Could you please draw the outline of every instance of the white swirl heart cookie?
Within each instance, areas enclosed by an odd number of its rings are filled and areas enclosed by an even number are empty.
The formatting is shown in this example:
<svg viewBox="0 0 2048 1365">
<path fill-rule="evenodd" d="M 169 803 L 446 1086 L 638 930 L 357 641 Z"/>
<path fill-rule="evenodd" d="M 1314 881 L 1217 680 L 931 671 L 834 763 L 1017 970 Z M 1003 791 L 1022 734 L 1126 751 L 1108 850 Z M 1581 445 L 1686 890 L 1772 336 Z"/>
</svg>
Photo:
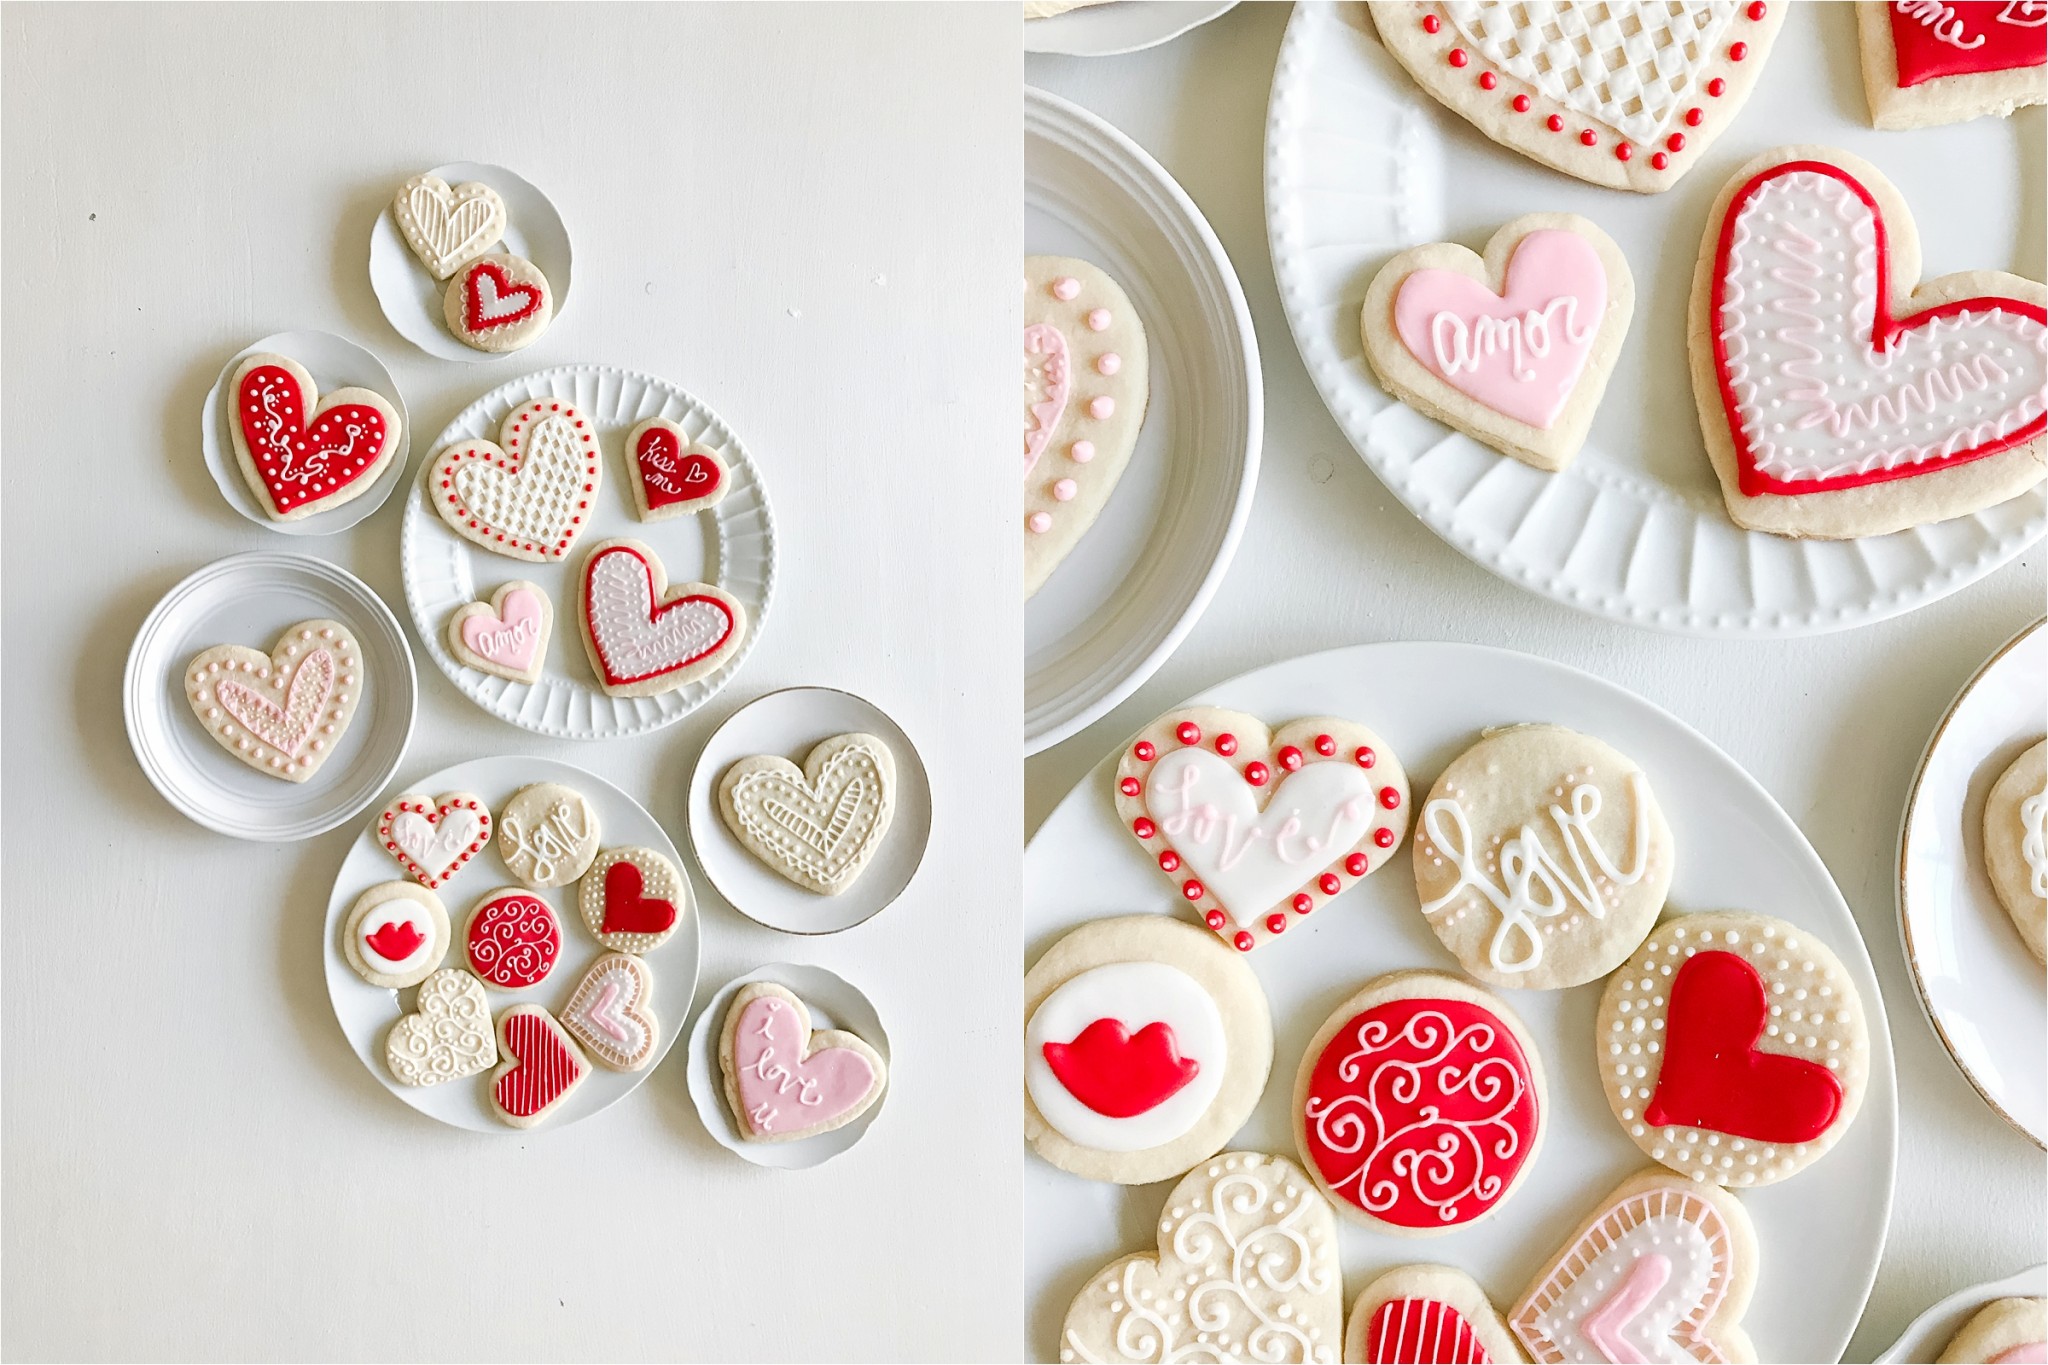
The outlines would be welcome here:
<svg viewBox="0 0 2048 1365">
<path fill-rule="evenodd" d="M 1184 1177 L 1166 1198 L 1155 1250 L 1114 1261 L 1090 1277 L 1068 1310 L 1059 1338 L 1061 1362 L 1217 1361 L 1222 1362 L 1312 1362 L 1334 1365 L 1342 1344 L 1343 1294 L 1334 1215 L 1305 1175 L 1286 1159 L 1255 1152 L 1228 1152 L 1201 1165 Z"/>
<path fill-rule="evenodd" d="M 383 809 L 377 823 L 377 837 L 396 861 L 422 886 L 436 890 L 488 844 L 493 829 L 490 813 L 482 798 L 467 792 L 449 792 L 435 798 L 413 792 L 400 796 Z"/>
<path fill-rule="evenodd" d="M 1250 951 L 1388 862 L 1405 832 L 1408 819 L 1408 782 L 1397 756 L 1375 732 L 1354 722 L 1324 716 L 1291 721 L 1274 731 L 1251 715 L 1206 706 L 1172 711 L 1150 724 L 1125 749 L 1116 774 L 1116 807 L 1128 830 L 1211 929 L 1241 951 Z"/>
<path fill-rule="evenodd" d="M 692 440 L 682 425 L 658 415 L 643 422 L 628 433 L 625 448 L 637 513 L 642 522 L 662 520 L 715 507 L 726 496 L 731 484 L 730 472 L 722 455 L 701 441 Z"/>
<path fill-rule="evenodd" d="M 1382 1273 L 1364 1289 L 1353 1303 L 1348 1320 L 1344 1361 L 1370 1365 L 1520 1365 L 1528 1358 L 1481 1287 L 1464 1272 L 1440 1265 L 1404 1265 Z"/>
<path fill-rule="evenodd" d="M 1976 270 L 1921 282 L 1921 252 L 1912 216 L 1902 197 L 1875 167 L 1847 153 L 1825 147 L 1789 146 L 1766 152 L 1736 171 L 1710 212 L 1690 299 L 1689 340 L 1694 391 L 1706 445 L 1733 521 L 1746 528 L 1794 537 L 1848 538 L 1880 534 L 1977 512 L 2032 488 L 2048 473 L 2048 286 L 1999 271 Z"/>
<path fill-rule="evenodd" d="M 1891 0 L 1858 0 L 1857 11 L 1864 88 L 1875 128 L 1908 129 L 1963 121 L 1987 115 L 2007 116 L 2018 108 L 2048 102 L 2048 85 L 2041 68 L 2048 63 L 2048 5 L 2039 0 Z"/>
<path fill-rule="evenodd" d="M 2032 955 L 2048 962 L 2048 742 L 2037 742 L 2017 757 L 2000 776 L 1986 797 L 1983 819 L 1984 868 L 1997 896 Z"/>
<path fill-rule="evenodd" d="M 496 1032 L 499 1051 L 504 1059 L 491 1079 L 490 1096 L 493 1111 L 502 1122 L 519 1129 L 537 1126 L 558 1110 L 591 1073 L 590 1064 L 568 1031 L 545 1009 L 532 1005 L 515 1005 L 498 1017 Z"/>
<path fill-rule="evenodd" d="M 395 407 L 384 395 L 363 387 L 344 387 L 322 397 L 310 372 L 292 358 L 273 353 L 255 353 L 240 362 L 228 388 L 235 411 L 227 424 L 240 471 L 267 516 L 276 521 L 293 521 L 345 504 L 369 490 L 389 463 L 397 447 L 403 423 Z"/>
<path fill-rule="evenodd" d="M 651 971 L 638 956 L 617 952 L 604 954 L 591 965 L 575 989 L 560 1019 L 565 1028 L 599 1064 L 613 1071 L 638 1071 L 650 1062 L 659 1039 L 659 1027 L 650 1003 L 653 984 Z"/>
<path fill-rule="evenodd" d="M 447 285 L 443 298 L 444 320 L 453 336 L 472 348 L 493 353 L 505 353 L 526 347 L 542 335 L 553 319 L 554 299 L 545 275 L 529 260 L 506 252 L 480 257 L 461 267 Z"/>
<path fill-rule="evenodd" d="M 451 968 L 434 971 L 420 984 L 413 1012 L 401 1016 L 386 1037 L 387 1068 L 402 1085 L 417 1086 L 437 1084 L 486 1071 L 499 1057 L 484 985 L 465 970 Z"/>
<path fill-rule="evenodd" d="M 853 1033 L 837 1029 L 813 1030 L 808 1009 L 795 994 L 773 982 L 752 982 L 739 990 L 729 1005 L 722 1025 L 719 1052 L 725 1097 L 746 1140 L 765 1142 L 794 1141 L 842 1127 L 860 1117 L 879 1100 L 887 1081 L 887 1066 L 874 1048 Z"/>
<path fill-rule="evenodd" d="M 693 582 L 670 586 L 665 568 L 652 548 L 628 537 L 594 543 L 583 564 L 577 602 L 582 638 L 600 688 L 610 696 L 652 696 L 674 690 L 720 669 L 739 651 L 746 634 L 747 614 L 741 601 L 716 584 Z"/>
<path fill-rule="evenodd" d="M 1657 1169 L 1633 1176 L 1607 1195 L 1560 1249 L 1509 1314 L 1509 1325 L 1537 1361 L 1677 1360 L 1710 1362 L 1755 1362 L 1758 1356 L 1740 1324 L 1757 1279 L 1758 1255 L 1754 1228 L 1742 1204 L 1723 1190 Z"/>
<path fill-rule="evenodd" d="M 436 279 L 445 280 L 468 262 L 486 253 L 503 235 L 507 221 L 506 206 L 496 190 L 481 182 L 466 182 L 452 188 L 438 176 L 423 173 L 405 181 L 393 201 L 393 218 L 405 242 Z"/>
<path fill-rule="evenodd" d="M 722 776 L 718 790 L 720 815 L 733 834 L 755 857 L 789 881 L 823 895 L 837 895 L 853 883 L 868 864 L 892 821 L 896 796 L 894 756 L 885 742 L 870 733 L 848 733 L 829 737 L 812 748 L 801 767 L 777 755 L 752 755 L 735 762 Z"/>
<path fill-rule="evenodd" d="M 596 808 L 580 793 L 559 783 L 543 782 L 522 787 L 508 801 L 498 817 L 498 854 L 512 874 L 526 885 L 537 889 L 564 886 L 584 875 L 597 855 L 602 828 Z"/>
<path fill-rule="evenodd" d="M 313 776 L 339 744 L 360 702 L 364 681 L 360 648 L 348 627 L 332 619 L 316 618 L 286 626 L 269 654 L 240 645 L 218 645 L 202 651 L 188 663 L 185 686 L 189 704 L 208 734 L 232 755 L 258 771 L 293 782 L 303 782 Z"/>
<path fill-rule="evenodd" d="M 1368 291 L 1361 317 L 1366 354 L 1383 387 L 1410 406 L 1536 468 L 1555 471 L 1568 465 L 1584 441 L 1626 334 L 1635 301 L 1632 274 L 1618 246 L 1592 222 L 1572 214 L 1538 213 L 1515 218 L 1492 235 L 1483 259 L 1456 243 L 1434 243 L 1401 252 L 1380 269 Z"/>
<path fill-rule="evenodd" d="M 411 882 L 393 881 L 375 885 L 361 894 L 352 905 L 343 927 L 343 951 L 348 964 L 371 985 L 396 989 L 416 985 L 437 969 L 450 943 L 450 926 L 445 907 L 433 892 Z"/>
<path fill-rule="evenodd" d="M 1566 0 L 1543 4 L 1495 3 L 1491 0 L 1373 0 L 1370 7 L 1382 43 L 1425 91 L 1486 135 L 1532 159 L 1590 183 L 1651 194 L 1667 190 L 1692 167 L 1736 116 L 1753 88 L 1790 6 L 1786 0 L 1722 0 L 1677 4 L 1661 0 Z"/>
<path fill-rule="evenodd" d="M 1119 481 L 1135 447 L 1149 400 L 1148 351 L 1143 323 L 1123 290 L 1101 269 L 1077 257 L 1027 256 L 1024 269 L 1023 404 L 1026 598 L 1034 595 L 1101 513 Z"/>
<path fill-rule="evenodd" d="M 502 420 L 499 443 L 483 440 L 463 442 L 443 449 L 427 462 L 424 489 L 428 501 L 452 530 L 484 548 L 513 558 L 537 562 L 561 561 L 587 525 L 602 476 L 602 460 L 594 426 L 573 405 L 556 398 L 540 398 L 517 406 Z"/>
<path fill-rule="evenodd" d="M 543 588 L 527 580 L 512 580 L 499 587 L 488 602 L 466 602 L 450 616 L 446 636 L 451 653 L 464 665 L 514 682 L 537 682 L 544 670 L 546 645 L 551 634 L 554 614 L 552 602 Z"/>
</svg>

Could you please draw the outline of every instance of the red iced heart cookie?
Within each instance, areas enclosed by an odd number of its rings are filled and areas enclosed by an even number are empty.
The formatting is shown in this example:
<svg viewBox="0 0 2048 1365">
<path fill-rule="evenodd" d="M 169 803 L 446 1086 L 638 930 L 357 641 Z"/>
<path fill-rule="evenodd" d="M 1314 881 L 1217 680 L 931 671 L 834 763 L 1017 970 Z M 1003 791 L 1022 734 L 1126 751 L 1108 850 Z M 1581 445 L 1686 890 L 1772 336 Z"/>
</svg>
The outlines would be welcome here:
<svg viewBox="0 0 2048 1365">
<path fill-rule="evenodd" d="M 578 909 L 589 931 L 611 950 L 634 954 L 646 953 L 668 939 L 690 908 L 689 889 L 670 859 L 655 850 L 639 847 L 610 847 L 600 850 L 578 885 Z"/>
<path fill-rule="evenodd" d="M 1042 1048 L 1046 1061 L 1062 1085 L 1091 1110 L 1109 1117 L 1127 1118 L 1153 1109 L 1192 1081 L 1200 1068 L 1197 1060 L 1180 1056 L 1172 1029 L 1164 1022 L 1151 1022 L 1132 1035 L 1119 1019 L 1098 1018 L 1069 1043 L 1047 1042 Z"/>
<path fill-rule="evenodd" d="M 417 794 L 405 794 L 388 805 L 378 817 L 377 838 L 412 877 L 428 888 L 439 888 L 489 842 L 493 826 L 490 813 L 482 798 L 470 793 L 454 792 L 432 798 Z"/>
<path fill-rule="evenodd" d="M 513 1127 L 532 1127 L 541 1122 L 573 1092 L 590 1073 L 589 1063 L 572 1038 L 548 1011 L 528 1004 L 508 1008 L 498 1019 L 499 1052 L 507 1059 L 492 1076 L 491 1093 L 492 1107 L 502 1121 Z"/>
<path fill-rule="evenodd" d="M 669 419 L 657 417 L 643 422 L 628 435 L 626 447 L 635 472 L 634 493 L 642 521 L 658 520 L 711 507 L 723 499 L 729 483 L 729 473 L 721 456 L 706 446 L 691 441 L 683 427 Z"/>
<path fill-rule="evenodd" d="M 488 260 L 481 260 L 470 269 L 464 279 L 465 323 L 470 331 L 479 332 L 512 325 L 534 315 L 543 307 L 545 296 L 540 287 L 515 282 L 501 265 Z"/>
<path fill-rule="evenodd" d="M 1874 124 L 1880 128 L 1909 128 L 1956 122 L 1988 114 L 2007 114 L 2021 106 L 2042 103 L 2048 92 L 2041 68 L 2048 63 L 2048 4 L 2038 0 L 1897 0 L 1893 3 L 1857 5 L 1865 83 Z"/>
<path fill-rule="evenodd" d="M 587 652 L 602 689 L 610 695 L 652 695 L 674 689 L 717 668 L 737 651 L 745 635 L 746 613 L 737 599 L 714 584 L 690 583 L 670 587 L 659 557 L 645 543 L 621 538 L 593 544 L 584 564 L 578 606 Z"/>
<path fill-rule="evenodd" d="M 372 390 L 356 387 L 337 389 L 321 400 L 311 374 L 289 357 L 261 352 L 246 358 L 236 370 L 229 394 L 235 410 L 229 426 L 239 466 L 267 515 L 277 520 L 293 520 L 351 501 L 373 485 L 396 449 L 402 423 L 392 402 Z"/>
<path fill-rule="evenodd" d="M 1716 1130 L 1763 1142 L 1796 1144 L 1817 1138 L 1833 1121 L 1842 1106 L 1842 1084 L 1822 1064 L 1755 1048 L 1769 1021 L 1769 1001 L 1762 976 L 1746 960 L 1726 951 L 1710 951 L 1688 958 L 1671 983 L 1661 1076 L 1644 1116 L 1650 1125 L 1679 1125 Z"/>
</svg>

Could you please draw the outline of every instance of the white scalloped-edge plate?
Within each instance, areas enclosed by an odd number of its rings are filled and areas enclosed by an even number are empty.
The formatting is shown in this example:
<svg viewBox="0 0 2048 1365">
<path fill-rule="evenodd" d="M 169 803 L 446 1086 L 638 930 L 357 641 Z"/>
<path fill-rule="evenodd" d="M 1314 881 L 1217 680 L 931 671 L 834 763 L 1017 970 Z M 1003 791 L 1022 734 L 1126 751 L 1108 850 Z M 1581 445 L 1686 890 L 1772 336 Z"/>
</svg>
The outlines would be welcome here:
<svg viewBox="0 0 2048 1365">
<path fill-rule="evenodd" d="M 403 585 L 413 625 L 427 653 L 460 690 L 490 714 L 537 733 L 566 738 L 610 738 L 646 733 L 682 719 L 721 691 L 743 665 L 765 627 L 775 576 L 775 527 L 763 479 L 740 440 L 711 409 L 668 380 L 611 366 L 569 365 L 538 371 L 495 388 L 464 410 L 433 442 L 432 454 L 457 440 L 498 439 L 500 422 L 517 404 L 544 396 L 573 403 L 598 429 L 605 471 L 590 523 L 563 563 L 536 564 L 490 553 L 454 532 L 426 505 L 422 477 L 414 479 L 405 510 L 401 541 Z M 711 580 L 740 599 L 748 614 L 746 638 L 726 666 L 681 688 L 651 697 L 609 697 L 599 688 L 579 633 L 571 587 L 590 543 L 627 535 L 649 544 L 659 554 L 671 584 Z M 556 610 L 543 675 L 534 685 L 513 682 L 461 665 L 448 650 L 445 633 L 449 616 L 464 602 L 484 599 L 511 578 L 535 582 L 547 591 Z M 623 446 L 624 435 L 643 419 L 665 415 L 724 457 L 732 476 L 731 492 L 706 512 L 644 523 L 637 518 Z"/>
<path fill-rule="evenodd" d="M 1087 56 L 1120 55 L 1153 47 L 1171 40 L 1230 11 L 1238 0 L 1114 0 L 1045 18 L 1024 20 L 1024 50 L 1029 53 Z"/>
<path fill-rule="evenodd" d="M 1863 625 L 1934 602 L 2003 565 L 2048 532 L 2048 491 L 2041 487 L 1970 517 L 1858 541 L 1798 541 L 1739 529 L 1729 520 L 1701 440 L 1685 351 L 1685 310 L 1707 205 L 1727 175 L 1757 151 L 1786 142 L 1817 142 L 1861 153 L 1886 171 L 1914 207 L 1931 273 L 1974 267 L 2027 269 L 2039 225 L 2026 208 L 2044 193 L 2037 121 L 1988 119 L 1905 135 L 1869 129 L 1859 89 L 1812 77 L 1857 51 L 1851 5 L 1795 5 L 1754 96 L 1702 165 L 1664 195 L 1638 196 L 1582 184 L 1489 141 L 1424 93 L 1381 47 L 1362 4 L 1307 0 L 1294 10 L 1276 68 L 1267 123 L 1266 198 L 1269 240 L 1280 296 L 1302 358 L 1332 415 L 1368 465 L 1407 507 L 1451 545 L 1507 580 L 1562 603 L 1627 623 L 1696 635 L 1793 636 Z M 1506 219 L 1537 209 L 1580 212 L 1620 242 L 1638 279 L 1638 306 L 1625 347 L 1585 448 L 1566 472 L 1545 475 L 1391 401 L 1364 362 L 1358 317 L 1371 275 L 1393 253 L 1420 242 L 1455 239 L 1477 248 Z M 1955 166 L 2011 166 L 2012 175 L 1975 178 L 1981 192 L 1960 201 Z"/>
</svg>

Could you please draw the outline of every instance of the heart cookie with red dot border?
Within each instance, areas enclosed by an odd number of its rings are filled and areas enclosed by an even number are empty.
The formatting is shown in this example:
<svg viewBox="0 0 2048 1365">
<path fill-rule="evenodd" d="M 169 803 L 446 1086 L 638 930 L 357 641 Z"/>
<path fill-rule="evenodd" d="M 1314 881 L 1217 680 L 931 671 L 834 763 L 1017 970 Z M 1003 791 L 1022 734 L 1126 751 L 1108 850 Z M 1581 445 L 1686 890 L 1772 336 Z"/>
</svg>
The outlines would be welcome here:
<svg viewBox="0 0 2048 1365">
<path fill-rule="evenodd" d="M 311 374 L 295 360 L 272 352 L 248 355 L 237 368 L 229 385 L 234 411 L 228 426 L 237 464 L 265 514 L 275 521 L 293 521 L 345 504 L 372 488 L 396 451 L 402 425 L 397 409 L 384 395 L 363 387 L 342 387 L 322 397 Z"/>
<path fill-rule="evenodd" d="M 1438 1265 L 1405 1265 L 1387 1271 L 1369 1283 L 1353 1303 L 1348 1322 L 1344 1360 L 1369 1365 L 1517 1365 L 1526 1357 L 1482 1288 L 1462 1271 Z"/>
<path fill-rule="evenodd" d="M 1274 730 L 1247 713 L 1196 706 L 1160 716 L 1125 747 L 1115 778 L 1116 806 L 1126 828 L 1211 929 L 1241 951 L 1250 951 L 1387 863 L 1407 829 L 1409 803 L 1407 777 L 1391 748 L 1375 732 L 1355 722 L 1325 716 L 1292 721 Z"/>
<path fill-rule="evenodd" d="M 722 501 L 731 486 L 730 472 L 721 454 L 707 445 L 691 439 L 682 425 L 663 417 L 653 417 L 633 428 L 626 438 L 625 448 L 637 513 L 642 522 L 657 521 L 708 509 Z"/>
<path fill-rule="evenodd" d="M 1864 85 L 1874 127 L 1882 129 L 1906 129 L 1958 122 L 1986 115 L 2003 116 L 2048 99 L 2048 2 L 2031 0 L 1858 0 L 1857 13 Z"/>
<path fill-rule="evenodd" d="M 435 798 L 410 792 L 397 798 L 379 814 L 376 833 L 388 853 L 422 886 L 437 890 L 490 842 L 493 820 L 482 798 L 467 792 L 451 792 Z"/>
<path fill-rule="evenodd" d="M 490 1098 L 493 1111 L 500 1120 L 515 1128 L 537 1127 L 559 1108 L 591 1073 L 591 1065 L 569 1032 L 546 1010 L 534 1005 L 515 1005 L 498 1016 L 496 1030 L 498 1048 L 504 1059 L 491 1077 Z"/>
<path fill-rule="evenodd" d="M 246 646 L 226 644 L 203 650 L 188 663 L 185 686 L 189 704 L 210 737 L 233 756 L 261 773 L 297 783 L 310 779 L 339 745 L 361 699 L 364 683 L 360 648 L 348 627 L 331 619 L 315 618 L 288 625 L 268 654 Z"/>
<path fill-rule="evenodd" d="M 480 257 L 459 268 L 444 292 L 444 320 L 451 333 L 466 345 L 485 352 L 504 353 L 523 348 L 539 338 L 553 319 L 553 295 L 544 274 L 530 260 L 510 254 L 499 253 Z"/>
<path fill-rule="evenodd" d="M 694 906 L 688 884 L 674 864 L 658 851 L 642 847 L 602 848 L 578 884 L 578 910 L 589 932 L 609 950 L 635 954 L 650 952 L 668 940 Z"/>
<path fill-rule="evenodd" d="M 446 447 L 427 462 L 424 488 L 427 500 L 452 530 L 483 548 L 512 558 L 536 562 L 561 561 L 587 526 L 602 477 L 602 459 L 595 428 L 573 404 L 546 397 L 518 405 L 502 419 L 499 443 L 478 439 Z"/>
<path fill-rule="evenodd" d="M 589 659 L 600 688 L 609 696 L 651 696 L 675 690 L 722 667 L 738 651 L 746 636 L 747 614 L 739 600 L 717 584 L 693 582 L 671 586 L 659 556 L 647 544 L 628 538 L 615 538 L 593 544 L 582 567 L 577 616 Z"/>
</svg>

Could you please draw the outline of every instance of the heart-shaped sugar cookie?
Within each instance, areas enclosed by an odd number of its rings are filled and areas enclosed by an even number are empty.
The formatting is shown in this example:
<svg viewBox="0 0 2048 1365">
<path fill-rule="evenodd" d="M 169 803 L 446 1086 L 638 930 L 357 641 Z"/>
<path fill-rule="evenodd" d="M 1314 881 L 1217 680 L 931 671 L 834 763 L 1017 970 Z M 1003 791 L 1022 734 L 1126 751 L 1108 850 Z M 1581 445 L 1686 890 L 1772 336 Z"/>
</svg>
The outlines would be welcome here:
<svg viewBox="0 0 2048 1365">
<path fill-rule="evenodd" d="M 209 735 L 232 755 L 261 772 L 298 783 L 312 777 L 338 745 L 360 701 L 364 683 L 360 648 L 347 626 L 322 617 L 288 625 L 269 654 L 240 645 L 216 645 L 194 656 L 186 671 L 186 692 L 190 705 Z"/>
<path fill-rule="evenodd" d="M 812 748 L 801 768 L 781 756 L 753 755 L 735 762 L 720 779 L 718 808 L 726 825 L 749 852 L 785 878 L 818 894 L 837 895 L 853 883 L 872 858 L 892 820 L 895 801 L 895 763 L 887 743 L 868 733 L 835 735 Z"/>
<path fill-rule="evenodd" d="M 275 353 L 255 353 L 242 360 L 228 388 L 234 408 L 228 426 L 239 469 L 268 517 L 290 522 L 346 503 L 372 488 L 396 451 L 402 424 L 395 406 L 381 394 L 364 387 L 344 387 L 322 397 L 311 374 L 295 360 Z"/>
<path fill-rule="evenodd" d="M 1382 1273 L 1361 1292 L 1352 1306 L 1348 1322 L 1344 1360 L 1370 1365 L 1512 1365 L 1524 1359 L 1519 1346 L 1481 1287 L 1462 1271 L 1439 1265 L 1404 1265 Z"/>
<path fill-rule="evenodd" d="M 651 1062 L 659 1037 L 658 1023 L 649 1003 L 653 986 L 650 968 L 636 955 L 613 952 L 600 957 L 587 970 L 562 1013 L 561 1023 L 600 1065 L 616 1071 L 637 1071 Z"/>
<path fill-rule="evenodd" d="M 434 798 L 412 792 L 398 797 L 380 812 L 376 834 L 387 850 L 413 878 L 429 889 L 440 887 L 489 842 L 492 831 L 491 815 L 483 799 L 470 792 L 450 792 Z"/>
<path fill-rule="evenodd" d="M 469 261 L 487 252 L 503 235 L 507 221 L 506 206 L 496 191 L 483 182 L 466 182 L 452 188 L 438 176 L 423 173 L 404 182 L 393 201 L 393 218 L 408 246 L 437 279 L 445 280 Z"/>
<path fill-rule="evenodd" d="M 681 424 L 659 416 L 647 419 L 629 433 L 625 446 L 637 512 L 641 521 L 655 521 L 708 509 L 722 501 L 730 486 L 730 473 L 720 453 L 699 441 L 693 441 Z"/>
<path fill-rule="evenodd" d="M 670 586 L 665 568 L 654 549 L 634 539 L 619 538 L 593 544 L 583 564 L 578 604 L 583 640 L 600 688 L 611 696 L 649 696 L 677 689 L 720 668 L 738 652 L 745 638 L 747 615 L 739 600 L 716 584 L 694 582 Z"/>
<path fill-rule="evenodd" d="M 553 629 L 553 604 L 544 589 L 528 580 L 513 580 L 499 587 L 488 602 L 465 602 L 450 618 L 447 635 L 450 651 L 462 664 L 511 681 L 531 683 L 539 680 L 544 668 L 547 642 Z"/>
<path fill-rule="evenodd" d="M 752 1141 L 793 1141 L 836 1129 L 857 1119 L 878 1100 L 886 1083 L 886 1063 L 870 1045 L 850 1032 L 830 1029 L 813 1031 L 808 1010 L 796 995 L 773 982 L 753 982 L 741 988 L 728 1006 L 721 1029 L 720 1058 L 726 1100 L 740 1126 L 742 1138 Z"/>
<path fill-rule="evenodd" d="M 419 985 L 413 1012 L 401 1016 L 386 1038 L 386 1064 L 396 1080 L 410 1086 L 430 1085 L 477 1074 L 489 1068 L 498 1056 L 484 984 L 466 971 L 452 968 L 435 971 Z"/>
<path fill-rule="evenodd" d="M 517 406 L 502 420 L 499 443 L 482 440 L 463 442 L 441 450 L 428 462 L 424 488 L 429 501 L 452 530 L 488 550 L 527 561 L 547 562 L 563 560 L 588 523 L 602 475 L 602 460 L 595 429 L 576 407 L 558 399 L 544 397 Z"/>
<path fill-rule="evenodd" d="M 1962 0 L 1958 3 L 1864 0 L 1856 5 L 1864 84 L 1874 126 L 1881 129 L 1906 129 L 1963 121 L 1989 114 L 2001 116 L 2048 99 L 2048 85 L 2041 68 L 2048 63 L 2048 7 L 2039 0 Z"/>
<path fill-rule="evenodd" d="M 510 1127 L 529 1128 L 544 1122 L 590 1074 L 590 1065 L 572 1037 L 550 1013 L 535 1005 L 516 1005 L 501 1013 L 497 1022 L 497 1040 L 504 1060 L 493 1074 L 490 1091 L 493 1112 Z"/>
</svg>

